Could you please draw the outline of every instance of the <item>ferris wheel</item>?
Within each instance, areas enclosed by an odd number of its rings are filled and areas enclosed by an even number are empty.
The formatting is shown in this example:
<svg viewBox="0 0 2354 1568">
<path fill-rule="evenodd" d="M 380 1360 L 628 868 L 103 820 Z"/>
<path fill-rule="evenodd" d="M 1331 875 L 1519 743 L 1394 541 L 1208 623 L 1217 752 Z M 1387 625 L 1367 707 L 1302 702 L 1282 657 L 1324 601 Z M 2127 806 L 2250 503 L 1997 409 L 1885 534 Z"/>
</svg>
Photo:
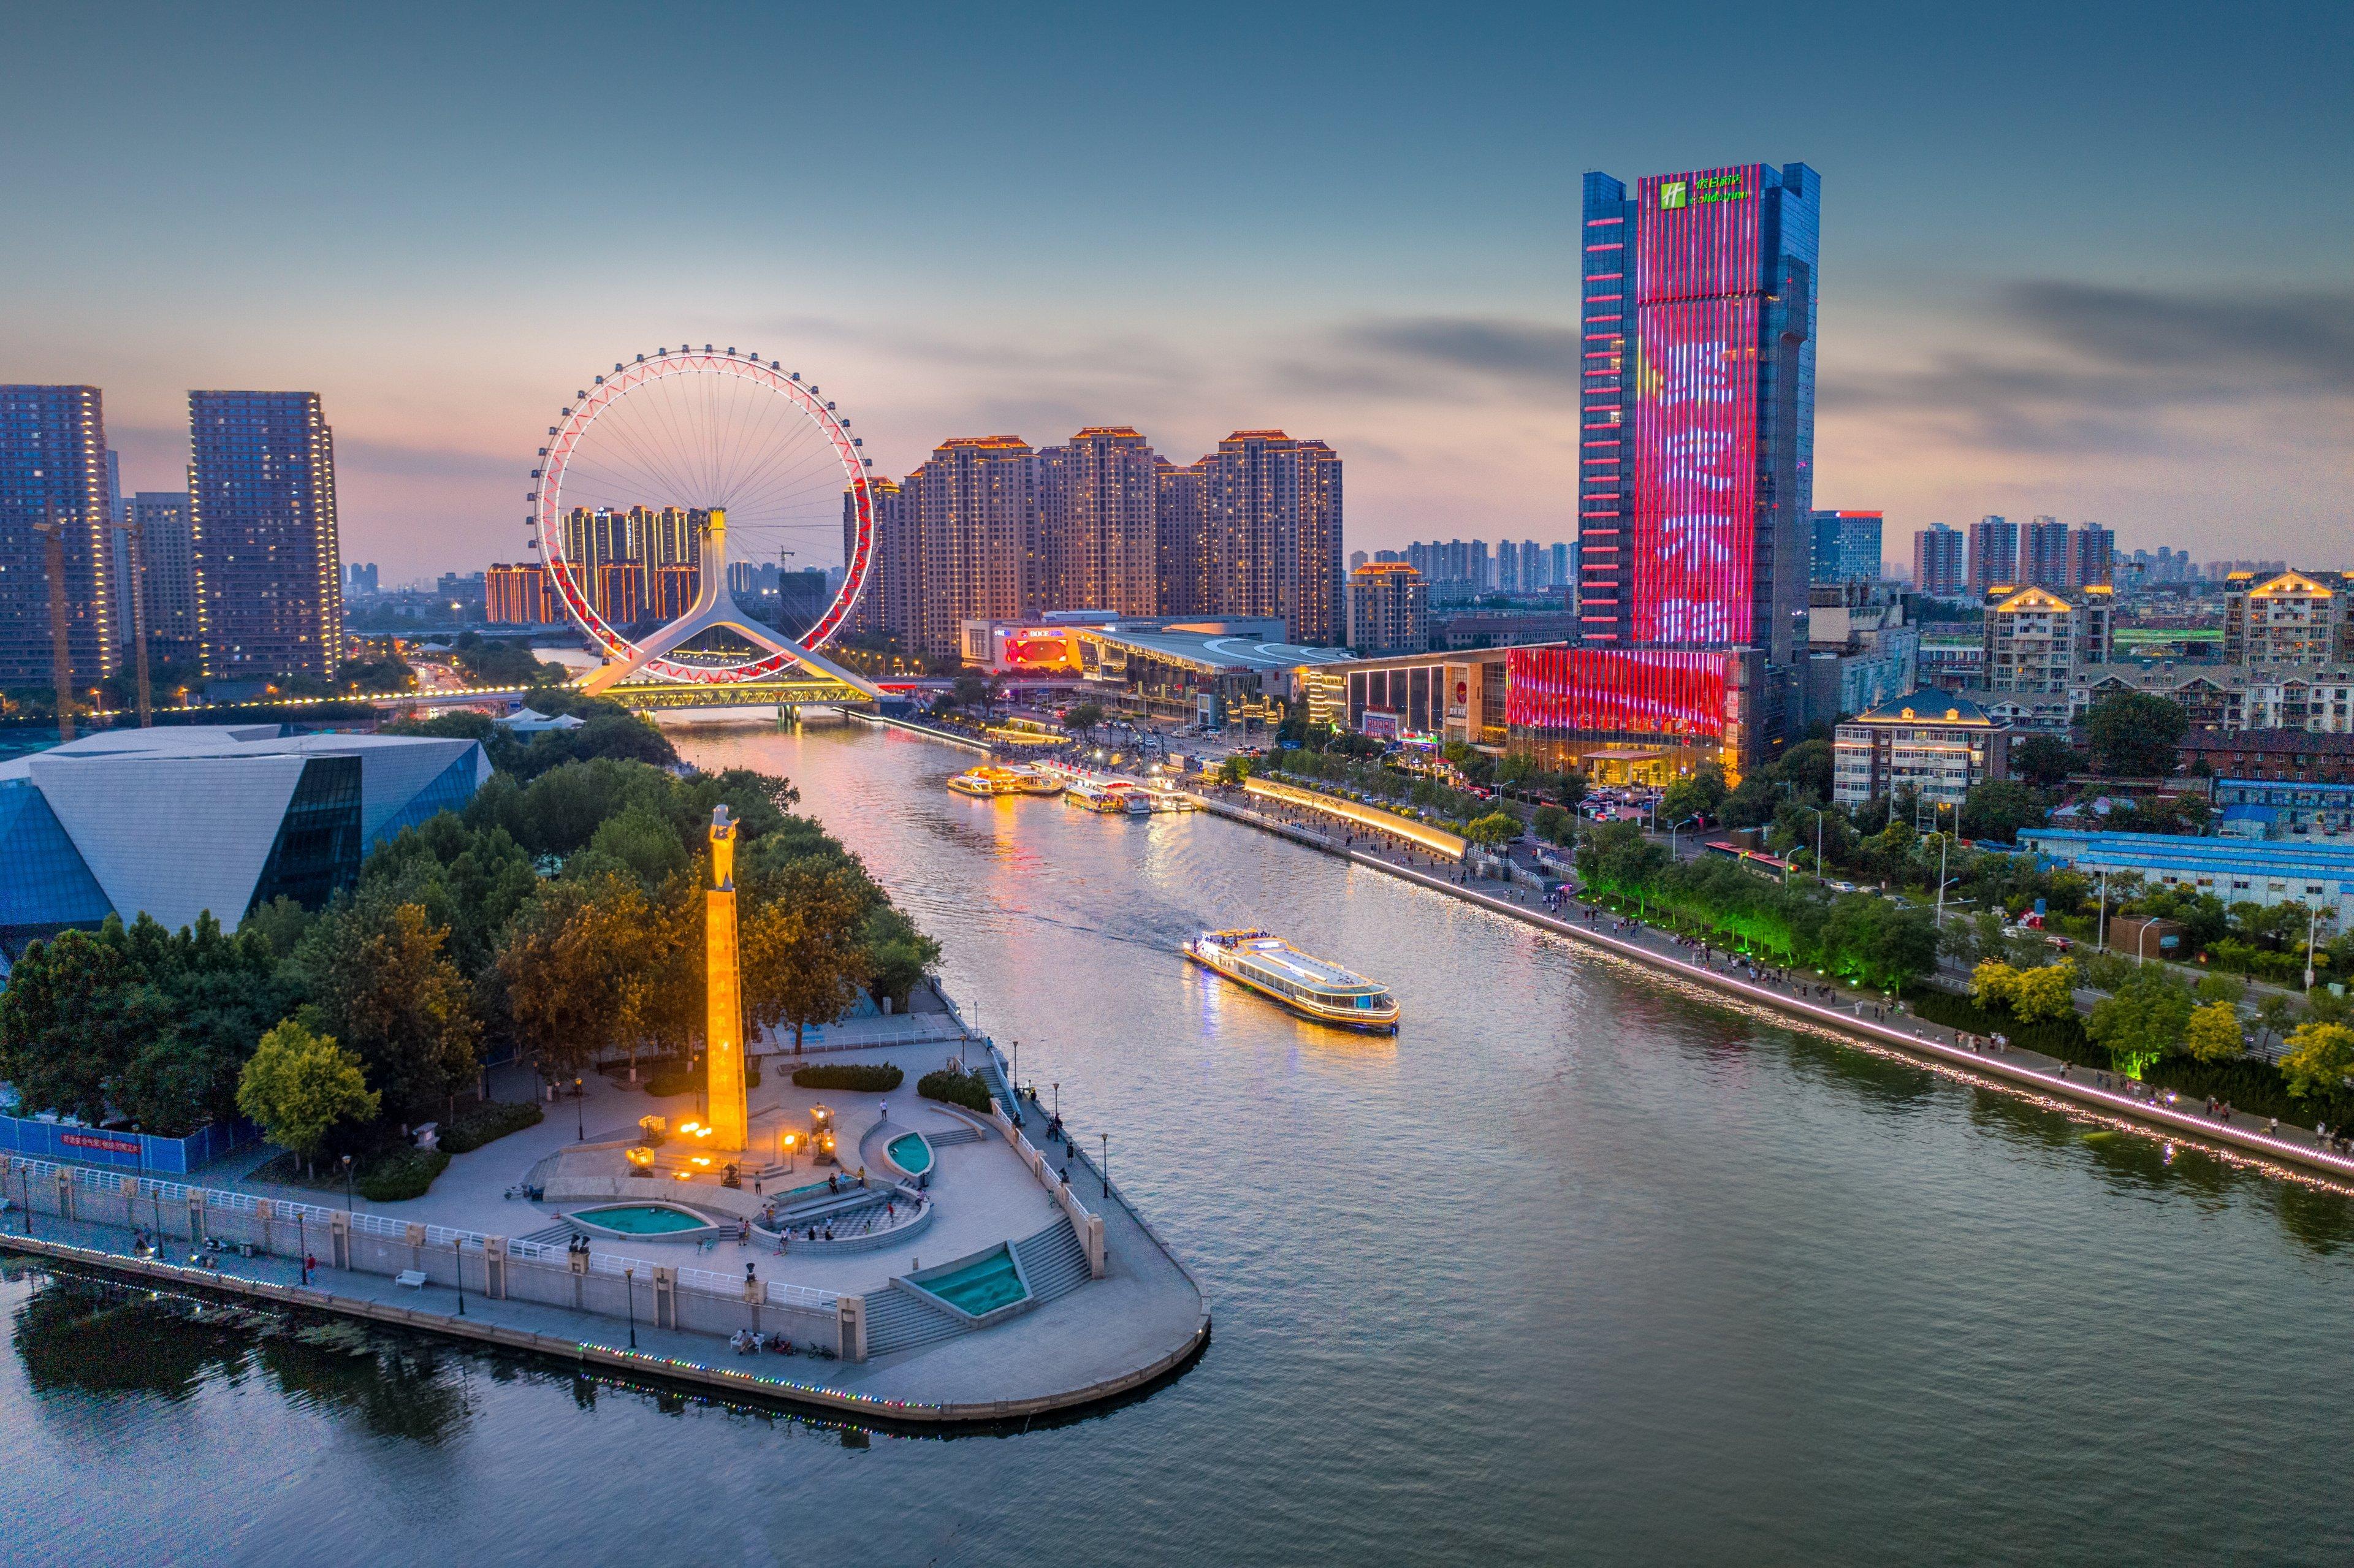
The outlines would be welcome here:
<svg viewBox="0 0 2354 1568">
<path fill-rule="evenodd" d="M 755 353 L 710 345 L 668 347 L 614 365 L 565 404 L 532 472 L 533 524 L 552 590 L 567 615 L 609 660 L 591 688 L 630 678 L 714 684 L 776 679 L 801 663 L 839 677 L 846 673 L 814 655 L 840 629 L 866 581 L 872 556 L 874 506 L 861 440 L 818 386 Z M 748 615 L 736 602 L 726 572 L 729 559 L 792 571 L 841 567 L 833 593 L 779 605 L 768 621 Z"/>
</svg>

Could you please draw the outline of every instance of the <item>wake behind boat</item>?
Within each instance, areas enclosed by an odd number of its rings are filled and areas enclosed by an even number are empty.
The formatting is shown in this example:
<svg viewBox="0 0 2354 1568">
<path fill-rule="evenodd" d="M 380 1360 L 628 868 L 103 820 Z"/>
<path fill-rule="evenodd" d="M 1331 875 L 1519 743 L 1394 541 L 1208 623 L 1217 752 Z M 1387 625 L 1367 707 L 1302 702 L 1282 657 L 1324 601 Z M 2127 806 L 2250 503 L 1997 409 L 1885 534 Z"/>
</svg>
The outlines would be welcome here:
<svg viewBox="0 0 2354 1568">
<path fill-rule="evenodd" d="M 1332 962 L 1306 954 L 1280 938 L 1263 930 L 1204 931 L 1180 948 L 1193 960 L 1235 982 L 1260 992 L 1302 1016 L 1321 1022 L 1369 1032 L 1395 1033 L 1401 1011 L 1394 996 L 1376 982 Z"/>
</svg>

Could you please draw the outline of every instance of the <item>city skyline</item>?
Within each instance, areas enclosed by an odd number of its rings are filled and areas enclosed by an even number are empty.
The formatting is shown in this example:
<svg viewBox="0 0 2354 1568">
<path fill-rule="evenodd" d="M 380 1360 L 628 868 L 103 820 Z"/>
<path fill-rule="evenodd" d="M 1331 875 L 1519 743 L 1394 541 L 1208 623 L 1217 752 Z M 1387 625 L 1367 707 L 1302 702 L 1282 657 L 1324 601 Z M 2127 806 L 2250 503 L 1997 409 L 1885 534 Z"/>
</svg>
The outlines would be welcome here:
<svg viewBox="0 0 2354 1568">
<path fill-rule="evenodd" d="M 404 580 L 519 554 L 511 495 L 556 402 L 617 352 L 732 335 L 823 372 L 886 471 L 908 472 L 945 434 L 1118 423 L 1154 431 L 1164 450 L 1202 452 L 1235 424 L 1318 430 L 1357 466 L 1349 549 L 1438 535 L 1564 537 L 1574 489 L 1578 171 L 1666 168 L 1751 146 L 1805 160 L 1827 185 L 1818 503 L 1883 510 L 1892 550 L 1929 522 L 2043 514 L 2115 527 L 2124 546 L 2198 544 L 2200 555 L 2334 557 L 2344 520 L 2354 302 L 2339 275 L 2349 221 L 2331 203 L 2255 201 L 2255 189 L 2309 187 L 2348 140 L 2321 65 L 2346 19 L 2320 10 L 2211 40 L 2023 12 L 1908 63 L 1926 38 L 1877 17 L 1746 44 L 1739 59 L 1694 53 L 1656 98 L 1476 90 L 1503 47 L 1546 87 L 1634 37 L 1591 17 L 1496 19 L 1395 50 L 1286 22 L 1324 49 L 1329 79 L 1242 135 L 1224 111 L 1265 88 L 1277 58 L 1211 55 L 1214 23 L 1164 39 L 1124 20 L 1018 24 L 980 38 L 911 21 L 868 39 L 900 63 L 851 80 L 794 62 L 825 55 L 832 22 L 717 12 L 665 33 L 604 27 L 514 84 L 529 31 L 486 20 L 482 48 L 426 72 L 392 23 L 340 17 L 234 52 L 218 31 L 164 10 L 101 46 L 91 18 L 34 17 L 10 63 L 11 202 L 11 380 L 104 387 L 124 493 L 179 489 L 186 440 L 172 416 L 192 387 L 312 387 L 337 412 L 343 527 L 349 549 Z M 821 132 L 788 158 L 749 121 L 717 147 L 649 118 L 586 155 L 564 156 L 563 130 L 590 82 L 687 78 L 742 60 L 763 64 Z M 631 211 L 708 242 L 636 248 L 576 277 L 548 265 L 546 233 L 601 234 Z M 1125 159 L 1143 174 L 1076 230 L 1045 171 L 1075 143 Z M 911 239 L 888 214 L 917 181 L 940 211 L 974 226 L 951 258 Z M 986 109 L 985 84 L 1019 59 L 1041 79 L 1020 118 Z M 1090 84 L 1097 60 L 1150 41 L 1153 61 L 1116 97 Z M 960 159 L 1043 172 L 1030 185 L 937 180 Z M 2092 49 L 2121 67 L 2088 96 L 2065 64 Z M 1770 77 L 1808 111 L 1776 111 L 1733 86 Z M 1170 195 L 1211 192 L 1182 233 L 1162 221 Z M 1325 176 L 1297 199 L 1288 171 L 1311 164 Z M 197 243 L 154 246 L 159 223 Z"/>
</svg>

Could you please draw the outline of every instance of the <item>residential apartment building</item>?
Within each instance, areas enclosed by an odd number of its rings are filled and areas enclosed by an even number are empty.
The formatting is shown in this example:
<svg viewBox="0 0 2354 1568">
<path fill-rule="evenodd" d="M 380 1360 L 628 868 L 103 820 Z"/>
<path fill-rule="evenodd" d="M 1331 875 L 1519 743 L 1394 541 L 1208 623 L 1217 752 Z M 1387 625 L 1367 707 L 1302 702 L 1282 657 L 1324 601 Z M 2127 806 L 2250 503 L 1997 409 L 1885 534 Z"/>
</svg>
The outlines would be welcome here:
<svg viewBox="0 0 2354 1568">
<path fill-rule="evenodd" d="M 1426 652 L 1429 645 L 1428 586 L 1418 571 L 1406 563 L 1367 563 L 1351 573 L 1347 587 L 1347 646 L 1361 657 L 1382 657 Z"/>
<path fill-rule="evenodd" d="M 194 660 L 200 657 L 202 648 L 195 549 L 187 493 L 136 493 L 129 503 L 132 528 L 138 537 L 139 584 L 144 623 L 152 652 L 161 658 Z"/>
<path fill-rule="evenodd" d="M 1983 684 L 1992 691 L 2065 694 L 2078 665 L 2107 664 L 2111 658 L 2114 610 L 2112 591 L 2105 588 L 2063 591 L 2033 587 L 2014 589 L 1999 584 L 1988 596 L 1982 636 L 1986 653 Z"/>
<path fill-rule="evenodd" d="M 1912 569 L 1915 590 L 1938 599 L 1956 599 L 1968 592 L 1967 541 L 1962 532 L 1941 523 L 1933 523 L 1929 528 L 1914 533 Z"/>
<path fill-rule="evenodd" d="M 109 676 L 116 671 L 128 625 L 119 586 L 101 393 L 95 386 L 0 385 L 0 687 L 46 686 L 54 681 L 53 626 L 47 526 L 54 525 L 59 552 L 69 664 L 77 683 Z"/>
<path fill-rule="evenodd" d="M 1344 636 L 1346 617 L 1341 568 L 1342 464 L 1337 454 L 1322 441 L 1291 438 L 1280 429 L 1235 431 L 1201 461 L 1207 603 L 1203 612 L 1223 615 L 1279 618 L 1290 641 L 1302 646 L 1331 646 Z"/>
<path fill-rule="evenodd" d="M 1040 468 L 1041 536 L 1049 556 L 1044 568 L 1046 609 L 1103 609 L 1123 616 L 1154 615 L 1162 609 L 1158 550 L 1159 459 L 1140 433 L 1129 427 L 1091 427 L 1082 429 Z"/>
<path fill-rule="evenodd" d="M 2233 572 L 2225 578 L 2224 655 L 2227 662 L 2254 667 L 2307 665 L 2354 660 L 2354 620 L 2349 620 L 2349 606 L 2354 599 L 2345 573 L 2285 571 L 2262 578 L 2251 573 Z"/>
<path fill-rule="evenodd" d="M 217 678 L 261 678 L 295 674 L 331 677 L 342 658 L 344 608 L 332 431 L 314 392 L 199 390 L 189 393 L 191 436 L 189 493 L 205 674 Z"/>
<path fill-rule="evenodd" d="M 2141 694 L 2163 698 L 2182 707 L 2192 731 L 2231 731 L 2248 727 L 2251 693 L 2250 673 L 2243 667 L 2119 662 L 2106 664 L 2079 666 L 2072 674 L 2067 687 L 2072 722 L 2081 722 L 2095 704 L 2122 694 Z"/>
<path fill-rule="evenodd" d="M 539 563 L 492 564 L 485 572 L 485 620 L 500 625 L 554 625 L 566 618 L 547 568 Z"/>
<path fill-rule="evenodd" d="M 2188 771 L 2231 778 L 2354 782 L 2354 735 L 2298 730 L 2250 730 L 2227 733 L 2192 731 L 2177 743 L 2178 764 Z"/>
<path fill-rule="evenodd" d="M 1970 526 L 1968 546 L 1968 585 L 1972 596 L 1983 597 L 2000 585 L 2021 585 L 2020 526 L 1999 515 L 1989 514 Z"/>
<path fill-rule="evenodd" d="M 1913 596 L 1898 588 L 1876 581 L 1851 580 L 1814 585 L 1810 590 L 1806 694 L 1808 723 L 1813 724 L 1866 712 L 1922 684 L 1919 664 L 1920 628 L 1911 621 Z"/>
<path fill-rule="evenodd" d="M 1841 805 L 1859 805 L 1876 800 L 1890 800 L 1909 789 L 1925 801 L 1958 808 L 1969 789 L 1987 780 L 2007 778 L 2011 731 L 1967 695 L 1924 688 L 1897 698 L 1838 725 L 1834 736 L 1833 799 Z"/>
</svg>

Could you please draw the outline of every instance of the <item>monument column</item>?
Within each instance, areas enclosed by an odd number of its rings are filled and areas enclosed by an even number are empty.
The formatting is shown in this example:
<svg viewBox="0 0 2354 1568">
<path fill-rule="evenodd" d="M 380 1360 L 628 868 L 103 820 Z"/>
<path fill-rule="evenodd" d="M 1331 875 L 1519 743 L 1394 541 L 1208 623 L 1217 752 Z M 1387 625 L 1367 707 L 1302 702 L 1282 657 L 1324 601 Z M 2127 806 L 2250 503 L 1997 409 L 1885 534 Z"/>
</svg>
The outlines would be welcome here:
<svg viewBox="0 0 2354 1568">
<path fill-rule="evenodd" d="M 713 885 L 706 894 L 706 991 L 705 1059 L 712 1147 L 729 1152 L 747 1149 L 748 1127 L 737 938 L 737 896 L 731 875 L 737 827 L 724 803 L 715 809 L 710 832 Z"/>
</svg>

